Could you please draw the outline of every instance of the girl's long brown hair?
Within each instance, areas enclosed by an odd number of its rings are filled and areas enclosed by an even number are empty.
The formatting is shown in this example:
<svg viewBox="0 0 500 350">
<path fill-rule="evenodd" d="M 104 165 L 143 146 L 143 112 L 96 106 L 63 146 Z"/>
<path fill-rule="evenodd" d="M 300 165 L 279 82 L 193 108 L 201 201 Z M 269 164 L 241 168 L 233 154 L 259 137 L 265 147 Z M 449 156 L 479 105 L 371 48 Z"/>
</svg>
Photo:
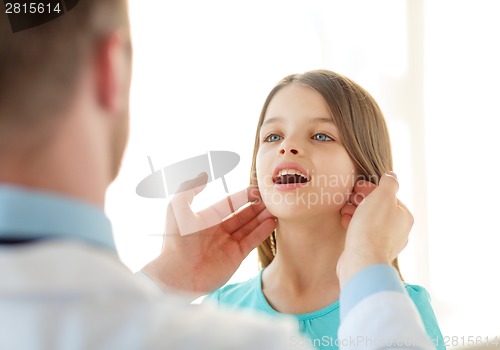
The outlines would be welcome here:
<svg viewBox="0 0 500 350">
<path fill-rule="evenodd" d="M 330 110 L 332 118 L 338 130 L 341 141 L 356 165 L 359 177 L 376 184 L 384 173 L 393 170 L 391 146 L 388 130 L 382 113 L 377 103 L 369 93 L 353 81 L 339 74 L 326 70 L 315 70 L 300 74 L 290 75 L 281 80 L 271 91 L 267 97 L 263 106 L 258 123 L 254 147 L 251 171 L 251 185 L 257 185 L 256 168 L 256 156 L 260 145 L 259 138 L 260 130 L 269 104 L 272 99 L 282 88 L 291 84 L 297 84 L 309 86 L 322 95 Z M 277 249 L 273 232 L 258 248 L 259 268 L 266 268 L 274 258 L 273 250 Z M 400 275 L 397 257 L 392 263 Z"/>
</svg>

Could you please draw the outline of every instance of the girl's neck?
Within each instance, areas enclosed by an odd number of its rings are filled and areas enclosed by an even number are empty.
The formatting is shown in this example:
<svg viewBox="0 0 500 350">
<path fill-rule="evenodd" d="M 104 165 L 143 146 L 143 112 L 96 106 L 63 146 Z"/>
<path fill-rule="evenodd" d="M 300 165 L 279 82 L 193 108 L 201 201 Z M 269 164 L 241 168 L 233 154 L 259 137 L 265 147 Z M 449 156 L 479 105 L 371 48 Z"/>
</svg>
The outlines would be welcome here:
<svg viewBox="0 0 500 350">
<path fill-rule="evenodd" d="M 297 313 L 314 311 L 329 304 L 338 299 L 339 285 L 336 273 L 336 265 L 344 247 L 345 231 L 340 223 L 340 216 L 330 215 L 323 217 L 297 221 L 280 219 L 277 225 L 277 253 L 273 261 L 265 270 L 262 277 L 264 294 L 273 307 L 282 312 Z M 300 300 L 302 305 L 297 306 Z"/>
</svg>

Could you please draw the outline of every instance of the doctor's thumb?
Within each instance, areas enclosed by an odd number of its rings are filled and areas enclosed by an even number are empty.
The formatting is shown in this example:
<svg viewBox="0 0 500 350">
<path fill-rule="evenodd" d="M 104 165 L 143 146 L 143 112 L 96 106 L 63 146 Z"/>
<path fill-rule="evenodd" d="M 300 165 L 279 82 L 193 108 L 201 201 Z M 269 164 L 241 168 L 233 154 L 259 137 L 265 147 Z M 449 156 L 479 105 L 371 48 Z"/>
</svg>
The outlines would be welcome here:
<svg viewBox="0 0 500 350">
<path fill-rule="evenodd" d="M 397 176 L 394 172 L 390 171 L 384 174 L 383 174 L 380 180 L 379 184 L 379 188 L 383 189 L 384 191 L 388 191 L 394 195 L 394 197 L 395 197 L 399 189 L 399 183 L 397 177 Z"/>
</svg>

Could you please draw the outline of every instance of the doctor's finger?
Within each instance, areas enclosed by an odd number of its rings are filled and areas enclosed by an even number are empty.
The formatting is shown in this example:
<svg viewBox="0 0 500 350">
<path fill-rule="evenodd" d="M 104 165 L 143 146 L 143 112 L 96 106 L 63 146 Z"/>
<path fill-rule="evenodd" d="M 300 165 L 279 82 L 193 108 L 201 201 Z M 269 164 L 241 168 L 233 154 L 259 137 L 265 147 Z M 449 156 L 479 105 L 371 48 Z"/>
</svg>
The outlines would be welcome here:
<svg viewBox="0 0 500 350">
<path fill-rule="evenodd" d="M 248 222 L 244 225 L 239 228 L 231 234 L 231 238 L 237 241 L 239 241 L 243 239 L 254 231 L 260 225 L 264 222 L 270 219 L 276 224 L 275 218 L 269 213 L 267 209 L 261 212 L 253 219 Z M 273 226 L 273 230 L 274 228 L 276 226 Z"/>
<path fill-rule="evenodd" d="M 356 209 L 356 205 L 350 202 L 348 202 L 342 207 L 340 211 L 341 215 L 350 215 L 350 216 L 354 215 L 354 213 Z"/>
<path fill-rule="evenodd" d="M 178 208 L 191 204 L 195 196 L 201 192 L 206 186 L 208 181 L 208 177 L 207 173 L 200 173 L 198 176 L 182 183 L 176 193 L 172 196 L 171 202 Z"/>
<path fill-rule="evenodd" d="M 254 202 L 262 203 L 258 189 L 254 186 L 250 186 L 245 189 L 232 194 L 219 201 L 207 208 L 198 213 L 203 217 L 207 215 L 216 215 L 220 220 L 224 219 L 242 207 L 250 202 Z"/>
<path fill-rule="evenodd" d="M 341 224 L 343 227 L 346 231 L 352 218 L 352 215 L 347 214 L 343 214 L 341 217 Z"/>
<path fill-rule="evenodd" d="M 246 227 L 244 227 L 246 235 L 237 235 L 243 237 L 239 242 L 240 248 L 242 252 L 243 256 L 247 256 L 250 252 L 265 240 L 272 233 L 275 228 L 276 224 L 274 218 L 269 218 L 258 224 L 254 229 L 250 230 Z M 232 237 L 236 235 L 235 233 Z"/>
<path fill-rule="evenodd" d="M 379 184 L 379 188 L 390 198 L 397 200 L 396 196 L 399 189 L 399 183 L 397 179 L 396 174 L 392 172 L 388 172 L 382 176 Z"/>
<path fill-rule="evenodd" d="M 269 218 L 274 218 L 270 212 L 266 209 L 263 203 L 254 203 L 229 216 L 222 224 L 222 228 L 226 231 L 232 234 L 241 228 L 248 224 L 253 220 L 255 220 L 259 223 Z"/>
<path fill-rule="evenodd" d="M 208 175 L 204 174 L 195 179 L 188 181 L 192 183 L 185 185 L 190 186 L 197 181 L 196 183 L 201 185 L 188 190 L 176 193 L 172 198 L 167 209 L 167 229 L 173 230 L 174 228 L 171 223 L 175 223 L 177 229 L 184 227 L 190 222 L 196 220 L 196 215 L 192 209 L 191 204 L 196 194 L 202 191 L 206 184 L 207 176 Z"/>
<path fill-rule="evenodd" d="M 414 219 L 413 215 L 409 209 L 398 199 L 397 200 L 397 204 L 400 209 L 404 212 L 407 217 L 408 221 L 413 225 L 414 221 Z"/>
<path fill-rule="evenodd" d="M 353 203 L 349 202 L 348 202 L 341 208 L 340 212 L 341 216 L 341 223 L 345 230 L 348 226 L 357 207 Z"/>
<path fill-rule="evenodd" d="M 377 188 L 377 185 L 374 184 L 368 181 L 363 180 L 359 180 L 355 185 L 353 191 L 350 196 L 349 201 L 355 205 L 357 206 L 362 202 L 364 198 L 370 194 L 373 190 Z"/>
<path fill-rule="evenodd" d="M 179 194 L 187 191 L 194 190 L 195 194 L 195 195 L 199 193 L 206 187 L 208 180 L 208 175 L 206 172 L 202 172 L 197 176 L 184 182 L 180 185 L 178 191 L 177 189 L 176 194 Z"/>
</svg>

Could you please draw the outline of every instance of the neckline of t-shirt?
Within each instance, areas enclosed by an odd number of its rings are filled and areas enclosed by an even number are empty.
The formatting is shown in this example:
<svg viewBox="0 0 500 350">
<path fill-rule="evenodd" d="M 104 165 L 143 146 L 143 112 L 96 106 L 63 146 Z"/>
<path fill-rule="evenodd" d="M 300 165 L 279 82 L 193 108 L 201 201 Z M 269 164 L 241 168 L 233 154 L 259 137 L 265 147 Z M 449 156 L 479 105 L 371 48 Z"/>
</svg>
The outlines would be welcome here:
<svg viewBox="0 0 500 350">
<path fill-rule="evenodd" d="M 259 300 L 266 311 L 272 314 L 279 315 L 290 315 L 302 321 L 305 320 L 321 317 L 339 308 L 339 300 L 337 300 L 331 304 L 324 307 L 318 310 L 312 312 L 299 314 L 290 314 L 282 313 L 276 310 L 270 305 L 265 296 L 263 292 L 262 283 L 262 274 L 264 269 L 259 270 L 259 274 L 255 280 L 256 286 L 258 288 L 254 288 L 257 290 Z"/>
</svg>

